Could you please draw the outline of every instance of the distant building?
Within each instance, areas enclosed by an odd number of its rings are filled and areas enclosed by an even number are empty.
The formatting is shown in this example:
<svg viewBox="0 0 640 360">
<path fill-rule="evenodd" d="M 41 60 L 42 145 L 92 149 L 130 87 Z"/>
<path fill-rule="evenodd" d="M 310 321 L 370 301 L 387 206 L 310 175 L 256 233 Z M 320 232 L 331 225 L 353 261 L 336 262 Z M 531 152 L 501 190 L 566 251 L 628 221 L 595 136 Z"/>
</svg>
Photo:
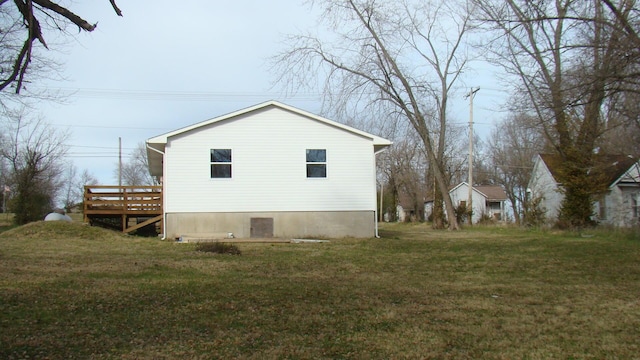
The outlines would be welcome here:
<svg viewBox="0 0 640 360">
<path fill-rule="evenodd" d="M 410 196 L 405 193 L 399 193 L 398 205 L 396 207 L 396 218 L 398 222 L 417 221 L 421 221 L 426 220 L 424 213 L 424 209 L 422 205 L 426 196 L 423 194 L 415 194 L 412 196 Z"/>
<path fill-rule="evenodd" d="M 607 224 L 619 227 L 625 227 L 637 225 L 640 220 L 640 163 L 637 158 L 625 155 L 597 155 L 597 165 L 590 174 L 603 179 L 607 186 L 607 192 L 594 199 L 593 208 L 593 219 L 603 224 Z M 559 155 L 541 154 L 536 158 L 532 175 L 528 188 L 530 192 L 529 196 L 533 199 L 537 198 L 541 199 L 540 206 L 545 212 L 545 216 L 550 224 L 557 221 L 560 208 L 564 197 L 561 184 L 556 179 L 562 160 Z"/>
<path fill-rule="evenodd" d="M 507 197 L 503 188 L 499 186 L 487 185 L 480 185 L 472 187 L 472 222 L 477 223 L 484 216 L 496 221 L 505 221 L 505 204 Z M 463 182 L 453 187 L 449 192 L 453 206 L 457 207 L 461 205 L 467 206 L 469 191 L 468 183 Z M 433 208 L 433 200 L 425 201 L 425 215 L 427 218 L 432 214 Z"/>
</svg>

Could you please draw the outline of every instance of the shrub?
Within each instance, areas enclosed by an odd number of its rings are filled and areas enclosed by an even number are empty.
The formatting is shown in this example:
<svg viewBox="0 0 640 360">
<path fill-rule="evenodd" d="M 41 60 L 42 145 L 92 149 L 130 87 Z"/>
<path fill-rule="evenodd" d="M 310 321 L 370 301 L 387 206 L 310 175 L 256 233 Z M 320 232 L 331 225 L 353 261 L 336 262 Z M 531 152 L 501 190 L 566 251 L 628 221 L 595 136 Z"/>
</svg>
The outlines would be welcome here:
<svg viewBox="0 0 640 360">
<path fill-rule="evenodd" d="M 221 254 L 240 255 L 241 253 L 238 247 L 232 244 L 221 242 L 210 242 L 208 243 L 198 243 L 196 246 L 196 251 L 215 253 Z"/>
<path fill-rule="evenodd" d="M 495 224 L 496 221 L 495 220 L 491 215 L 485 212 L 484 212 L 480 214 L 480 218 L 477 223 L 479 224 L 486 225 L 490 225 Z"/>
<path fill-rule="evenodd" d="M 537 197 L 530 200 L 527 204 L 525 211 L 525 216 L 524 220 L 526 226 L 532 227 L 536 227 L 544 225 L 546 221 L 546 209 L 541 205 L 542 199 L 541 197 Z"/>
<path fill-rule="evenodd" d="M 471 219 L 473 214 L 472 210 L 469 208 L 467 208 L 466 204 L 465 204 L 461 202 L 454 210 L 454 213 L 456 217 L 457 222 L 460 224 L 464 223 L 467 219 Z"/>
</svg>

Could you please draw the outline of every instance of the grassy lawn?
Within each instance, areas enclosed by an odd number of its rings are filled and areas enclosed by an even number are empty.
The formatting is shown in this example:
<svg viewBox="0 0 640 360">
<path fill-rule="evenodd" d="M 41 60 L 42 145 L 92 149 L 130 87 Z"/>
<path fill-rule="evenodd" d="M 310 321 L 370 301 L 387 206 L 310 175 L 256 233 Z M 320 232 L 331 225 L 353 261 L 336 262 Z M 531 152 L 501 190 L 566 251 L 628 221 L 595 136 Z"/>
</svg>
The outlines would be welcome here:
<svg viewBox="0 0 640 360">
<path fill-rule="evenodd" d="M 386 225 L 381 231 L 382 239 L 347 239 L 315 244 L 239 244 L 242 255 L 217 255 L 195 251 L 195 245 L 132 237 L 78 224 L 40 222 L 0 233 L 0 359 L 48 358 L 53 359 L 172 359 L 176 358 L 407 359 L 431 358 L 446 359 L 640 359 L 640 234 L 610 231 L 585 234 L 558 233 L 500 228 L 476 228 L 458 232 L 432 231 L 425 225 Z"/>
<path fill-rule="evenodd" d="M 0 213 L 0 232 L 2 232 L 10 229 L 14 227 L 16 226 L 14 225 L 13 224 L 13 214 L 7 213 Z"/>
</svg>

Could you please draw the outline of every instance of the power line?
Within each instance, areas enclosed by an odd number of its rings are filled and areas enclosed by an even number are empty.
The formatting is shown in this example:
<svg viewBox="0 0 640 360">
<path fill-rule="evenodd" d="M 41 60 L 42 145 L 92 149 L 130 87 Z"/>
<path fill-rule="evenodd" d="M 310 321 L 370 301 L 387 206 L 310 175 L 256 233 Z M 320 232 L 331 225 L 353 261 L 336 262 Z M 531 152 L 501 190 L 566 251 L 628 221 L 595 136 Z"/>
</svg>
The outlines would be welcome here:
<svg viewBox="0 0 640 360">
<path fill-rule="evenodd" d="M 107 147 L 105 146 L 97 146 L 79 145 L 69 145 L 69 147 L 86 148 L 97 149 L 101 149 L 118 150 L 118 147 L 116 146 Z M 134 150 L 137 148 L 127 148 L 123 147 L 123 149 Z"/>
<path fill-rule="evenodd" d="M 241 100 L 252 99 L 261 99 L 277 97 L 291 99 L 313 101 L 319 100 L 322 95 L 321 93 L 299 93 L 292 95 L 282 92 L 216 92 L 194 91 L 169 91 L 147 90 L 104 89 L 94 88 L 47 88 L 50 90 L 56 90 L 65 93 L 65 96 L 81 98 L 106 99 L 139 100 L 191 101 L 227 101 L 235 99 Z"/>
<path fill-rule="evenodd" d="M 78 128 L 97 128 L 116 129 L 139 130 L 157 130 L 155 131 L 171 130 L 168 128 L 164 128 L 152 127 L 154 128 L 146 127 L 136 127 L 118 126 L 114 126 L 92 125 L 87 125 L 65 124 L 51 123 L 51 125 L 58 126 Z"/>
<path fill-rule="evenodd" d="M 72 158 L 117 158 L 119 157 L 118 154 L 110 155 L 80 155 L 82 154 L 75 155 L 71 155 L 67 154 L 66 156 Z M 132 156 L 123 155 L 123 157 L 131 158 L 135 158 Z"/>
<path fill-rule="evenodd" d="M 66 154 L 69 155 L 109 155 L 112 153 L 104 152 L 70 152 Z"/>
<path fill-rule="evenodd" d="M 317 101 L 325 95 L 319 92 L 300 92 L 292 94 L 287 92 L 280 91 L 272 92 L 239 91 L 235 92 L 225 91 L 175 91 L 132 89 L 83 88 L 68 88 L 62 87 L 56 88 L 50 87 L 42 90 L 48 90 L 59 91 L 69 97 L 103 99 L 142 100 L 159 100 L 182 101 L 225 101 L 234 100 L 261 99 L 277 97 L 278 98 L 295 99 L 301 101 Z M 483 87 L 483 89 L 495 92 L 503 93 L 507 93 L 509 90 Z M 373 94 L 376 92 L 369 92 Z"/>
<path fill-rule="evenodd" d="M 457 125 L 467 125 L 470 123 L 466 122 L 460 121 L 458 122 L 448 122 L 448 124 Z M 480 122 L 478 122 L 474 121 L 473 124 L 476 125 L 494 125 L 494 123 Z"/>
</svg>

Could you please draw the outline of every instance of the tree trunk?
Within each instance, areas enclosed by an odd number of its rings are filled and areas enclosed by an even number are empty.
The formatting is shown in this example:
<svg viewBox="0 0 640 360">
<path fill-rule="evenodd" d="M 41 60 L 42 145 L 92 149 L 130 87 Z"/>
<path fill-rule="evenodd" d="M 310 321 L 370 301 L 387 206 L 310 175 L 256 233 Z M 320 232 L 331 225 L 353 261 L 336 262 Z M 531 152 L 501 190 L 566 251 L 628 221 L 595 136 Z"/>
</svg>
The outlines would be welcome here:
<svg viewBox="0 0 640 360">
<path fill-rule="evenodd" d="M 440 191 L 437 187 L 434 187 L 434 198 L 432 214 L 432 227 L 435 229 L 445 229 L 443 202 L 442 195 Z"/>
</svg>

